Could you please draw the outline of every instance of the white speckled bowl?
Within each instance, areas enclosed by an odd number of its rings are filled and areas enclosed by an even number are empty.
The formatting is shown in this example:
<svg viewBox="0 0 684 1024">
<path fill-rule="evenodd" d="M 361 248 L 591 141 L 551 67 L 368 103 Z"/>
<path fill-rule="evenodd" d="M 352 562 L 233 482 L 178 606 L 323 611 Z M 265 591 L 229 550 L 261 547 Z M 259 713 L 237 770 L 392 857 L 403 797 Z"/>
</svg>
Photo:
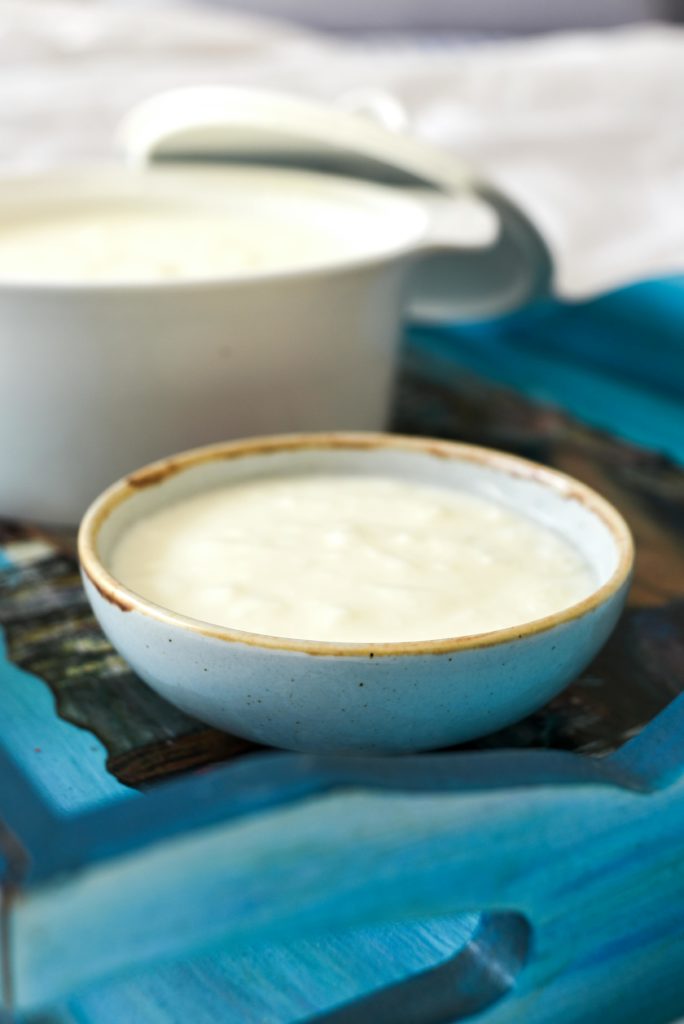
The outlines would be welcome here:
<svg viewBox="0 0 684 1024">
<path fill-rule="evenodd" d="M 629 530 L 620 515 L 600 496 L 576 480 L 523 459 L 492 450 L 435 440 L 378 434 L 335 433 L 259 438 L 200 448 L 148 466 L 113 485 L 91 505 L 80 527 L 79 550 L 85 587 L 96 616 L 109 639 L 140 676 L 161 695 L 196 718 L 259 743 L 309 752 L 398 753 L 444 747 L 494 731 L 532 712 L 556 694 L 584 668 L 609 636 L 623 607 L 632 571 L 633 547 Z M 495 498 L 554 527 L 583 553 L 598 577 L 596 589 L 586 599 L 558 613 L 515 627 L 482 634 L 421 642 L 358 644 L 286 639 L 214 626 L 155 605 L 124 587 L 109 571 L 109 557 L 118 538 L 137 518 L 202 490 L 261 475 L 319 472 L 391 475 Z"/>
</svg>

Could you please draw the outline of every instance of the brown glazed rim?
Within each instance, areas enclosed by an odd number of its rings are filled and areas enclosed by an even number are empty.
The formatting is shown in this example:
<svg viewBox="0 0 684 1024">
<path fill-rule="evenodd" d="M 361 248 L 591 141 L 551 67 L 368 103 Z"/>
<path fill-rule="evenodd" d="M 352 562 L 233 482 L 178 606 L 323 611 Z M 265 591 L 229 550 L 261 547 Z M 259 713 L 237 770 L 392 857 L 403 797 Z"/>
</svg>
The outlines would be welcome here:
<svg viewBox="0 0 684 1024">
<path fill-rule="evenodd" d="M 441 654 L 496 645 L 542 633 L 586 615 L 604 603 L 620 590 L 630 577 L 634 558 L 634 546 L 628 526 L 616 509 L 592 489 L 567 475 L 520 457 L 492 449 L 438 439 L 378 433 L 335 432 L 280 435 L 252 438 L 197 448 L 150 464 L 114 484 L 96 499 L 83 517 L 78 538 L 78 551 L 83 571 L 104 599 L 126 612 L 135 611 L 175 628 L 180 628 L 213 638 L 263 648 L 316 655 L 370 657 Z M 380 448 L 410 452 L 434 458 L 475 462 L 511 476 L 539 482 L 557 492 L 560 496 L 580 503 L 603 522 L 610 532 L 618 552 L 618 564 L 608 580 L 583 600 L 553 614 L 515 626 L 477 634 L 422 641 L 367 643 L 334 642 L 286 638 L 217 626 L 179 614 L 150 602 L 127 588 L 111 575 L 101 562 L 97 550 L 98 532 L 113 510 L 144 487 L 157 486 L 169 477 L 204 462 L 251 457 L 285 451 L 342 449 L 361 451 Z"/>
</svg>

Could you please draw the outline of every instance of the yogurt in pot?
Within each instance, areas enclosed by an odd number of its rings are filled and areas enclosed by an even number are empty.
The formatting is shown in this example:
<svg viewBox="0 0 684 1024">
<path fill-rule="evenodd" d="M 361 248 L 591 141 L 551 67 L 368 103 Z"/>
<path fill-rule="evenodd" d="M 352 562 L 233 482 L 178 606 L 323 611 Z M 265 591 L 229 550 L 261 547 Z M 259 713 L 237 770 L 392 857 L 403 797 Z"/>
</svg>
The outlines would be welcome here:
<svg viewBox="0 0 684 1024">
<path fill-rule="evenodd" d="M 33 214 L 7 218 L 0 226 L 0 279 L 7 282 L 100 283 L 187 281 L 219 276 L 236 277 L 331 264 L 369 252 L 366 213 L 352 207 L 334 224 L 327 209 L 327 219 L 316 216 L 312 203 L 301 204 L 293 196 L 285 208 L 260 211 L 241 208 L 213 209 L 197 202 L 139 203 L 129 201 L 86 204 L 74 210 L 55 205 Z"/>
</svg>

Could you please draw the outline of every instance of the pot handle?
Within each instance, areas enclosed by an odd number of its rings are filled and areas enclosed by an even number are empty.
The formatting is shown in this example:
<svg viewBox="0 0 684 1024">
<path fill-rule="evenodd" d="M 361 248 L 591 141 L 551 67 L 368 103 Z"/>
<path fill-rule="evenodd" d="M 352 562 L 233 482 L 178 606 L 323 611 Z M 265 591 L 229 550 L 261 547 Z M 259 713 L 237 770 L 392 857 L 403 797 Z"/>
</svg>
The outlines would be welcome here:
<svg viewBox="0 0 684 1024">
<path fill-rule="evenodd" d="M 465 196 L 452 198 L 443 196 L 427 200 L 431 208 L 431 227 L 418 253 L 409 288 L 408 316 L 411 321 L 420 324 L 439 324 L 491 319 L 551 297 L 553 265 L 549 249 L 535 226 L 519 207 L 490 184 L 474 181 Z M 477 231 L 475 240 L 467 238 L 472 226 Z"/>
<path fill-rule="evenodd" d="M 464 174 L 460 193 L 449 196 L 425 195 L 432 214 L 432 227 L 419 253 L 420 258 L 411 281 L 408 315 L 412 322 L 428 324 L 490 319 L 550 297 L 553 268 L 550 252 L 538 230 L 520 208 L 490 184 L 470 179 Z M 401 135 L 410 129 L 409 118 L 401 102 L 390 92 L 372 86 L 345 92 L 336 99 L 336 106 L 362 116 L 391 133 Z M 482 245 L 483 229 L 486 242 Z"/>
</svg>

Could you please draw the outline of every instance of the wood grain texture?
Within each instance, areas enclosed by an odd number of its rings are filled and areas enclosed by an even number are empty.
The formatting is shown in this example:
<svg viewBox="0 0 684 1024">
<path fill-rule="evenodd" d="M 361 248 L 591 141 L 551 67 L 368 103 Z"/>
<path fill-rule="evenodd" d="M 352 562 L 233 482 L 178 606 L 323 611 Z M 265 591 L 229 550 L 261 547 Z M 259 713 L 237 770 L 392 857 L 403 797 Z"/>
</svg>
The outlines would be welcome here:
<svg viewBox="0 0 684 1024">
<path fill-rule="evenodd" d="M 48 1024 L 84 1024 L 93 1020 L 100 1024 L 168 1024 L 180 1020 L 201 1024 L 272 1024 L 305 1020 L 331 1006 L 353 1000 L 370 990 L 402 980 L 409 973 L 429 970 L 443 963 L 473 939 L 479 915 L 465 915 L 459 919 L 438 918 L 424 925 L 360 929 L 295 941 L 236 956 L 217 949 L 174 963 L 156 965 L 154 969 L 137 969 L 127 976 L 88 989 L 62 1003 Z M 179 1016 L 179 1007 L 189 1007 L 186 1017 Z"/>
<path fill-rule="evenodd" d="M 520 914 L 533 929 L 533 956 L 527 962 L 504 937 L 485 956 L 494 974 L 518 953 L 514 991 L 488 1009 L 487 1024 L 596 1023 L 618 1019 L 624 1024 L 662 1024 L 684 1003 L 682 904 L 684 877 L 678 867 L 684 852 L 684 703 L 681 698 L 615 757 L 635 776 L 645 765 L 655 787 L 649 794 L 585 781 L 550 787 L 545 763 L 554 753 L 538 751 L 537 778 L 516 786 L 500 762 L 498 786 L 491 788 L 472 754 L 451 758 L 456 770 L 420 794 L 404 792 L 405 760 L 393 761 L 394 793 L 350 790 L 316 796 L 252 817 L 242 817 L 150 845 L 27 892 L 13 919 L 16 985 L 20 1004 L 37 1005 L 124 970 L 135 948 L 135 963 L 165 961 L 220 945 L 224 955 L 253 956 L 265 973 L 268 948 L 335 931 L 426 923 L 441 915 L 488 910 Z M 446 1023 L 467 1010 L 473 991 L 405 984 L 407 1015 L 399 1018 L 413 1024 Z M 367 1024 L 375 997 L 370 996 L 338 1020 Z M 164 788 L 146 798 L 152 816 Z M 238 763 L 221 770 L 227 783 Z M 586 758 L 566 755 L 579 770 Z M 492 752 L 488 757 L 495 770 L 502 755 Z M 533 752 L 511 752 L 512 762 Z M 120 813 L 136 811 L 130 803 Z"/>
</svg>

